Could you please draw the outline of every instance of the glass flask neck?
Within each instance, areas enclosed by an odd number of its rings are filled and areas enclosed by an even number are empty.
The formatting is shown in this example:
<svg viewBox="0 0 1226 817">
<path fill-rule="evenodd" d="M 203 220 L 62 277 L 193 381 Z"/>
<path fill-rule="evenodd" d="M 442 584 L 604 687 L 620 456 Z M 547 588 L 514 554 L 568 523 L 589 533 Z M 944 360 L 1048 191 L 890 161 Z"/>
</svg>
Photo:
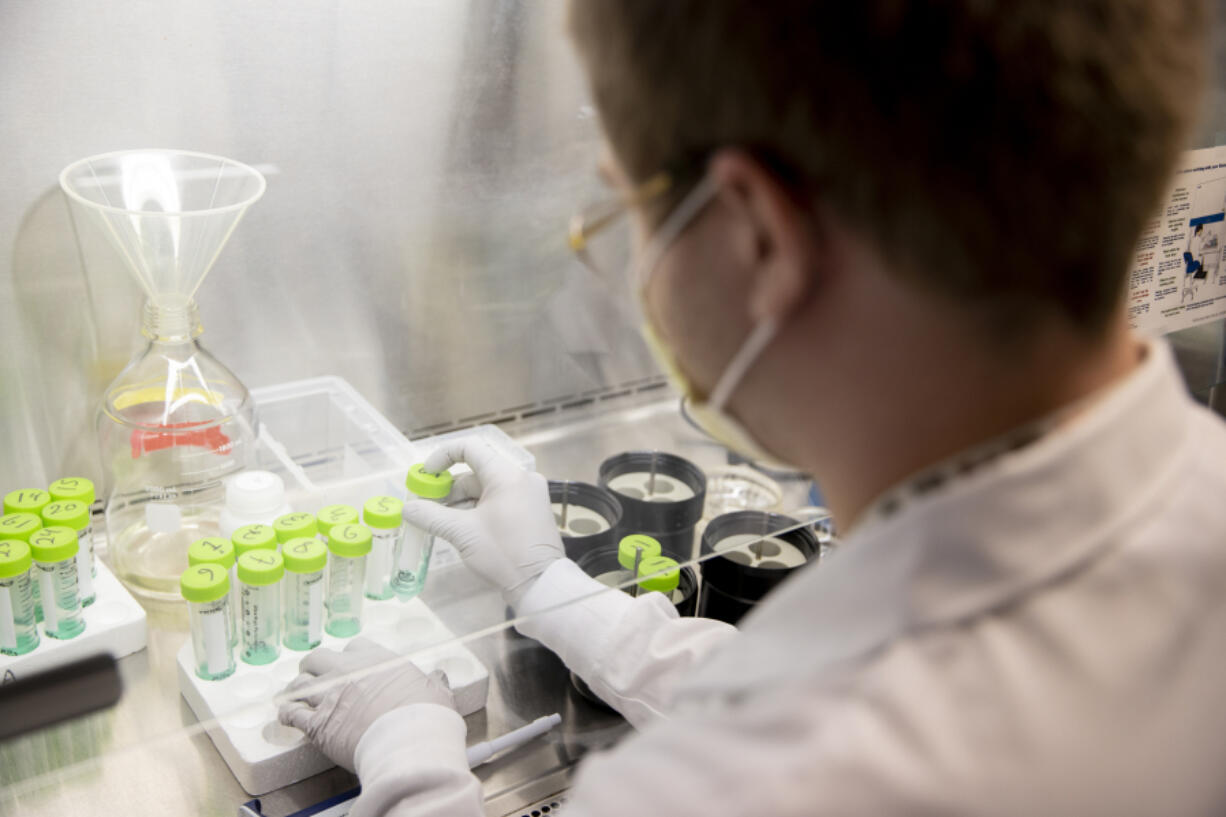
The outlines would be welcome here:
<svg viewBox="0 0 1226 817">
<path fill-rule="evenodd" d="M 195 300 L 191 298 L 151 298 L 144 303 L 141 334 L 153 342 L 180 342 L 193 340 L 201 335 L 203 330 Z"/>
</svg>

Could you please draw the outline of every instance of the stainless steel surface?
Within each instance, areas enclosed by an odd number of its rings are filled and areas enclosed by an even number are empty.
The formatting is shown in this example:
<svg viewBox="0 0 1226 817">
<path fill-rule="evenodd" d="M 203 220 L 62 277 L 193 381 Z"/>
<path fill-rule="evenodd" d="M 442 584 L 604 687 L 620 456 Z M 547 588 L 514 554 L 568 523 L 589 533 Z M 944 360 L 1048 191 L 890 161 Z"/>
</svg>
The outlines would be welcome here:
<svg viewBox="0 0 1226 817">
<path fill-rule="evenodd" d="M 509 812 L 499 812 L 499 817 L 540 817 L 545 814 L 549 817 L 555 817 L 566 813 L 565 805 L 567 798 L 565 792 L 559 792 L 514 809 Z"/>
<path fill-rule="evenodd" d="M 125 686 L 124 698 L 114 710 L 0 746 L 0 814 L 110 814 L 182 811 L 186 803 L 194 813 L 233 814 L 238 803 L 248 799 L 178 693 L 175 656 L 188 634 L 183 605 L 149 603 L 150 643 L 148 649 L 118 662 Z M 467 718 L 470 743 L 489 739 L 551 712 L 560 712 L 564 722 L 551 733 L 478 768 L 491 814 L 503 814 L 567 787 L 571 768 L 586 752 L 615 743 L 629 729 L 619 717 L 584 700 L 571 688 L 564 665 L 550 652 L 502 625 L 506 612 L 499 595 L 459 565 L 431 576 L 424 599 L 457 635 L 490 631 L 468 644 L 492 672 L 487 708 Z M 601 459 L 630 448 L 658 448 L 675 452 L 706 468 L 727 463 L 726 451 L 695 432 L 679 417 L 676 400 L 653 392 L 592 405 L 565 413 L 570 422 L 558 423 L 559 415 L 539 416 L 509 429 L 537 458 L 539 471 L 552 477 L 593 481 Z M 260 798 L 267 815 L 284 815 L 355 786 L 351 774 L 335 769 Z M 807 482 L 785 482 L 785 507 L 805 504 Z"/>
</svg>

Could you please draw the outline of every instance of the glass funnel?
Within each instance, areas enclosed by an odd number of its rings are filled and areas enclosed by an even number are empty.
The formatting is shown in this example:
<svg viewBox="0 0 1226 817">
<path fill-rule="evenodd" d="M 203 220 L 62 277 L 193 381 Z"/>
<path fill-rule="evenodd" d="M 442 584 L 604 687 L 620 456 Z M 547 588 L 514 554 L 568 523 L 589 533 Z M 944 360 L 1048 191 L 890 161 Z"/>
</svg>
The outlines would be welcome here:
<svg viewBox="0 0 1226 817">
<path fill-rule="evenodd" d="M 249 166 L 218 156 L 170 150 L 141 150 L 106 154 L 79 160 L 65 168 L 59 177 L 78 230 L 88 223 L 102 229 L 146 294 L 140 330 L 148 342 L 105 391 L 97 421 L 102 458 L 110 478 L 106 512 L 110 564 L 127 586 L 142 594 L 177 599 L 179 576 L 187 565 L 186 552 L 192 540 L 216 534 L 225 477 L 248 466 L 254 452 L 257 425 L 249 392 L 233 373 L 200 346 L 201 327 L 194 295 L 247 208 L 263 194 L 266 184 L 261 174 Z"/>
</svg>

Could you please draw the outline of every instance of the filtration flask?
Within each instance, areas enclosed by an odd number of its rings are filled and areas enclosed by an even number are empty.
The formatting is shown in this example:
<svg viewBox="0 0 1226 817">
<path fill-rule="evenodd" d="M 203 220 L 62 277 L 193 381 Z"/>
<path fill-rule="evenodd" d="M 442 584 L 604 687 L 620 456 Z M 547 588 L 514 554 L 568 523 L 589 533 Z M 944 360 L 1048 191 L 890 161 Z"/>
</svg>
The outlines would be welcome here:
<svg viewBox="0 0 1226 817">
<path fill-rule="evenodd" d="M 252 399 L 240 380 L 200 345 L 201 326 L 194 295 L 247 208 L 264 194 L 265 180 L 254 168 L 222 157 L 181 151 L 139 149 L 81 159 L 62 170 L 60 180 L 78 231 L 87 224 L 102 229 L 146 294 L 141 325 L 146 344 L 106 390 L 97 418 L 100 449 L 110 481 L 106 510 L 110 563 L 127 586 L 140 594 L 169 599 L 179 598 L 179 578 L 188 565 L 187 550 L 193 541 L 216 534 L 225 477 L 247 467 L 252 458 L 257 429 Z"/>
</svg>

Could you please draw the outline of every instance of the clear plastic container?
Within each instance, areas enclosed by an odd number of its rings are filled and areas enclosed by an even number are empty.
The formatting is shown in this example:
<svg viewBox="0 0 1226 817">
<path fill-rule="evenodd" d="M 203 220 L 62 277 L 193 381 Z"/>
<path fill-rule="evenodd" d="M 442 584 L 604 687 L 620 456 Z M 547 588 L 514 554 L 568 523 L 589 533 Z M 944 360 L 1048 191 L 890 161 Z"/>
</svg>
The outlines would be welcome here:
<svg viewBox="0 0 1226 817">
<path fill-rule="evenodd" d="M 148 342 L 105 391 L 96 423 L 102 459 L 111 481 L 106 511 L 111 563 L 122 580 L 134 591 L 168 600 L 178 597 L 189 544 L 197 539 L 218 534 L 218 517 L 223 499 L 222 480 L 250 465 L 257 433 L 253 404 L 243 383 L 200 345 L 201 326 L 194 295 L 244 213 L 265 192 L 264 178 L 251 167 L 219 156 L 171 150 L 134 150 L 94 156 L 74 162 L 61 172 L 60 184 L 68 198 L 72 218 L 107 235 L 146 295 L 141 331 Z"/>
<path fill-rule="evenodd" d="M 48 490 L 52 501 L 75 501 L 83 503 L 91 510 L 96 498 L 95 484 L 89 479 L 81 477 L 65 477 L 52 482 Z M 92 516 L 87 521 L 87 527 L 80 537 L 83 548 L 87 549 L 91 568 L 91 575 L 97 577 L 97 565 L 96 546 L 92 524 Z"/>
<path fill-rule="evenodd" d="M 260 420 L 260 443 L 255 467 L 279 473 L 285 481 L 288 500 L 294 508 L 313 510 L 330 503 L 345 503 L 359 508 L 370 496 L 389 495 L 404 499 L 404 474 L 413 463 L 424 460 L 430 452 L 458 438 L 480 438 L 527 470 L 535 470 L 535 458 L 496 425 L 482 425 L 411 442 L 343 378 L 329 375 L 252 389 Z M 403 427 L 421 425 L 410 418 L 401 421 Z M 457 474 L 469 469 L 459 464 L 454 469 Z"/>
<path fill-rule="evenodd" d="M 365 582 L 366 560 L 371 549 L 372 539 L 370 530 L 362 524 L 340 524 L 331 527 L 328 534 L 328 574 L 326 596 L 326 632 L 337 637 L 352 637 L 361 631 Z"/>
<path fill-rule="evenodd" d="M 384 600 L 392 598 L 394 594 L 392 587 L 393 563 L 402 533 L 403 521 L 402 515 L 403 503 L 394 497 L 378 496 L 365 501 L 363 508 L 363 521 L 372 531 L 372 547 L 366 563 L 365 586 L 366 597 L 375 600 Z"/>
<path fill-rule="evenodd" d="M 274 473 L 262 470 L 248 470 L 230 477 L 225 482 L 225 505 L 219 516 L 219 531 L 222 536 L 230 536 L 242 526 L 256 523 L 271 524 L 276 518 L 292 512 L 286 501 L 285 484 L 281 477 Z"/>
<path fill-rule="evenodd" d="M 233 674 L 236 669 L 234 646 L 231 636 L 233 630 L 232 607 L 229 601 L 230 583 L 229 571 L 219 564 L 205 563 L 191 566 L 180 577 L 181 594 L 188 603 L 190 627 L 196 675 L 204 680 L 221 680 Z"/>
<path fill-rule="evenodd" d="M 405 523 L 399 539 L 399 544 L 395 554 L 395 570 L 391 584 L 396 595 L 405 601 L 419 594 L 425 586 L 434 542 L 434 537 L 424 530 Z M 409 468 L 405 484 L 411 501 L 422 500 L 444 502 L 450 493 L 454 477 L 447 471 L 435 475 L 425 471 L 423 463 L 418 463 Z"/>
<path fill-rule="evenodd" d="M 287 500 L 293 508 L 317 512 L 328 503 L 344 503 L 359 509 L 370 496 L 385 495 L 405 499 L 405 474 L 413 463 L 423 461 L 429 453 L 459 438 L 474 438 L 487 443 L 528 471 L 535 469 L 535 457 L 495 425 L 483 425 L 410 441 L 343 378 L 328 376 L 258 387 L 252 390 L 261 425 L 254 467 L 276 473 L 285 481 Z M 429 569 L 436 570 L 461 563 L 457 552 L 444 541 L 434 542 Z M 456 476 L 471 470 L 459 463 L 451 469 Z M 400 423 L 408 428 L 418 424 L 410 418 Z"/>
<path fill-rule="evenodd" d="M 290 539 L 282 544 L 282 552 L 286 573 L 283 583 L 282 605 L 284 614 L 283 643 L 287 648 L 300 651 L 313 649 L 322 643 L 324 609 L 325 571 L 328 559 L 328 548 L 314 536 Z"/>
<path fill-rule="evenodd" d="M 39 639 L 31 577 L 32 559 L 28 543 L 15 540 L 0 540 L 0 654 L 15 656 L 27 653 L 38 647 Z"/>
<path fill-rule="evenodd" d="M 78 570 L 78 585 L 82 606 L 88 606 L 94 603 L 96 596 L 93 580 L 96 570 L 93 562 L 92 541 L 93 541 L 89 507 L 86 503 L 74 500 L 56 500 L 43 507 L 41 514 L 43 523 L 47 526 L 60 526 L 68 528 L 77 536 L 79 545 L 76 556 L 76 562 Z"/>
<path fill-rule="evenodd" d="M 40 587 L 40 599 L 43 612 L 43 630 L 48 637 L 67 640 L 79 636 L 85 629 L 78 583 L 79 572 L 77 558 L 79 540 L 75 530 L 57 526 L 40 529 L 30 536 L 29 545 Z"/>
<path fill-rule="evenodd" d="M 275 550 L 260 548 L 241 554 L 236 561 L 240 590 L 242 662 L 254 665 L 264 665 L 274 662 L 280 654 L 280 585 L 285 571 L 282 556 Z"/>
</svg>

